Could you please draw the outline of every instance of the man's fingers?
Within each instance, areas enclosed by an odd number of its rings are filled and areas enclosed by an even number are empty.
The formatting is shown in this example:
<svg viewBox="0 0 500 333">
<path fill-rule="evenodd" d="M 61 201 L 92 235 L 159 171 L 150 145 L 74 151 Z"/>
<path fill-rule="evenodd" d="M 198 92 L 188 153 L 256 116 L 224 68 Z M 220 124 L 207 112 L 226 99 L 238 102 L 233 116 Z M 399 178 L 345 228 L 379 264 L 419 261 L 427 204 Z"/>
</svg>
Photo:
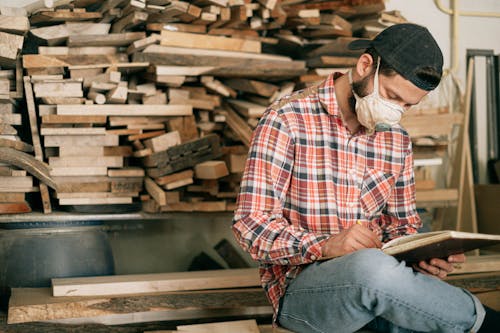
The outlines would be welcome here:
<svg viewBox="0 0 500 333">
<path fill-rule="evenodd" d="M 366 227 L 361 225 L 357 225 L 353 226 L 352 231 L 356 234 L 358 241 L 359 241 L 367 248 L 381 248 L 382 244 L 380 240 L 376 234 L 372 231 Z"/>
</svg>

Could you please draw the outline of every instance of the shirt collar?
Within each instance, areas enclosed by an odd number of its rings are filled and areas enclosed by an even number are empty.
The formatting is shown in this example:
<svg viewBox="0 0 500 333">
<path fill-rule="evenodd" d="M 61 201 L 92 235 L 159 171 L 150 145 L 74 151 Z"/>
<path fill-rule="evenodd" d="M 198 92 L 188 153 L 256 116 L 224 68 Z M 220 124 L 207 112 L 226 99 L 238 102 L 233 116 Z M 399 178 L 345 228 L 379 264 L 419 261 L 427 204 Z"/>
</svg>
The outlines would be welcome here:
<svg viewBox="0 0 500 333">
<path fill-rule="evenodd" d="M 334 80 L 345 74 L 338 72 L 334 72 L 327 77 L 327 79 L 322 82 L 318 87 L 318 95 L 320 102 L 327 113 L 335 117 L 341 117 L 340 111 L 338 105 L 337 99 L 335 93 Z"/>
</svg>

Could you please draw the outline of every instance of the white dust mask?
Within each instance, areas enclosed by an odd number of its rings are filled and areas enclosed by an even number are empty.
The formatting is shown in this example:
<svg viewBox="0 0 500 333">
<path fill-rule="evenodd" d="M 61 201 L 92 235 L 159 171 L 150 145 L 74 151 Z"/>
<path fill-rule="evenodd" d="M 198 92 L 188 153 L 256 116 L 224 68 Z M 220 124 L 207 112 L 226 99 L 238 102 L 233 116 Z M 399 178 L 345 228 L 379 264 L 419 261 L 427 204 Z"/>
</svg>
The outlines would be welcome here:
<svg viewBox="0 0 500 333">
<path fill-rule="evenodd" d="M 353 91 L 356 102 L 355 108 L 358 120 L 367 130 L 367 134 L 372 134 L 376 131 L 386 131 L 391 127 L 399 123 L 404 110 L 402 106 L 391 102 L 383 98 L 379 95 L 379 76 L 380 56 L 378 59 L 376 72 L 374 78 L 374 85 L 372 93 L 364 97 L 360 97 Z M 352 87 L 352 70 L 349 70 L 348 77 Z"/>
</svg>

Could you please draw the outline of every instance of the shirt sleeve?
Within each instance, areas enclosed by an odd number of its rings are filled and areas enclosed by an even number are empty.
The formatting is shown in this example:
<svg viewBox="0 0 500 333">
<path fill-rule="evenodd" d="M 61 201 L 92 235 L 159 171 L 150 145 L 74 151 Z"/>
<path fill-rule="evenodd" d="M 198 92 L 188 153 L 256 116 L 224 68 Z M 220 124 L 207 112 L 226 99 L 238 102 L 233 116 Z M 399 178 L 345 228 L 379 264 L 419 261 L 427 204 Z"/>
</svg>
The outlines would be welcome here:
<svg viewBox="0 0 500 333">
<path fill-rule="evenodd" d="M 381 219 L 381 226 L 384 231 L 382 236 L 384 243 L 400 236 L 416 233 L 422 224 L 416 208 L 416 195 L 413 162 L 412 146 L 410 141 L 407 150 L 402 171 L 399 175 L 385 208 L 382 212 Z"/>
<path fill-rule="evenodd" d="M 283 216 L 283 208 L 292 175 L 292 171 L 294 164 L 294 141 L 289 129 L 285 122 L 275 110 L 269 109 L 261 119 L 260 123 L 254 132 L 241 184 L 237 207 L 233 220 L 232 229 L 239 244 L 256 260 L 265 263 L 284 265 L 298 265 L 312 262 L 321 257 L 321 245 L 329 236 L 308 231 L 303 228 L 293 225 Z"/>
</svg>

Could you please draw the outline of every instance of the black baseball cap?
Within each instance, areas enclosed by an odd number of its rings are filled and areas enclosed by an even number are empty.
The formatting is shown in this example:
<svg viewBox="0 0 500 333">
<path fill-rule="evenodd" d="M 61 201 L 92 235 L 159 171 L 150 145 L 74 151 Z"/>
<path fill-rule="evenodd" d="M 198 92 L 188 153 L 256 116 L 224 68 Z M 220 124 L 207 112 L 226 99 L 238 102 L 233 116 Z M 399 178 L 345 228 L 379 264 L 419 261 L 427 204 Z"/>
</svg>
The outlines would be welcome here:
<svg viewBox="0 0 500 333">
<path fill-rule="evenodd" d="M 378 34 L 373 40 L 363 39 L 359 39 L 352 42 L 347 47 L 351 50 L 356 50 L 374 48 L 384 61 L 394 68 L 398 73 L 421 89 L 429 91 L 435 89 L 438 83 L 425 80 L 425 76 L 421 76 L 417 75 L 417 70 L 422 68 L 429 67 L 435 69 L 440 76 L 442 75 L 443 61 L 443 55 L 437 43 L 426 27 L 415 24 L 407 23 L 393 25 L 387 28 Z"/>
</svg>

